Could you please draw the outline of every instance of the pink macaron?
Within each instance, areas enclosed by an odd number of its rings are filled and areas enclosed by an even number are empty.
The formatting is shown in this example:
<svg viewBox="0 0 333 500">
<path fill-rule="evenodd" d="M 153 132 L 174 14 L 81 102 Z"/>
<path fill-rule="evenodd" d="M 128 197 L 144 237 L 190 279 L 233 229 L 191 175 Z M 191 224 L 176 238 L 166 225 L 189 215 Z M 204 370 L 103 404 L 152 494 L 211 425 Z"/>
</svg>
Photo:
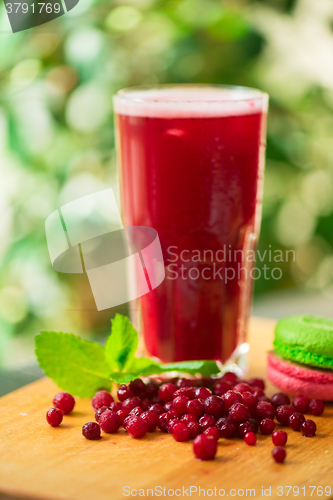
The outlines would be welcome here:
<svg viewBox="0 0 333 500">
<path fill-rule="evenodd" d="M 280 319 L 276 325 L 273 344 L 274 350 L 268 356 L 267 374 L 270 381 L 281 390 L 291 395 L 305 395 L 313 399 L 320 399 L 326 401 L 333 401 L 333 319 L 310 315 L 296 315 Z"/>
<path fill-rule="evenodd" d="M 269 353 L 268 357 L 267 374 L 270 381 L 277 387 L 283 391 L 291 395 L 306 395 L 312 399 L 320 399 L 324 401 L 333 401 L 333 372 L 329 371 L 319 370 L 314 369 L 279 358 L 273 353 Z"/>
</svg>

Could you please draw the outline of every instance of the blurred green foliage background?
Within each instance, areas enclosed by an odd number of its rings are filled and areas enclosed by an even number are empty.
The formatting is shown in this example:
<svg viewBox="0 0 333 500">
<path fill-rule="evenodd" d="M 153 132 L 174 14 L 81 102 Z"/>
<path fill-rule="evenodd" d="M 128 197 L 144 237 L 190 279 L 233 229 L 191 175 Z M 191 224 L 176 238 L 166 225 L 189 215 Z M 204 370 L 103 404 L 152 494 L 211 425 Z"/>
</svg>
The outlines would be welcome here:
<svg viewBox="0 0 333 500">
<path fill-rule="evenodd" d="M 140 0 L 124 1 L 82 0 L 70 13 L 45 25 L 15 34 L 11 33 L 4 5 L 0 7 L 0 357 L 6 365 L 10 344 L 18 361 L 21 348 L 41 329 L 65 330 L 86 335 L 92 332 L 103 333 L 108 329 L 112 310 L 97 314 L 89 287 L 79 278 L 55 272 L 51 266 L 46 245 L 44 226 L 45 218 L 67 199 L 117 184 L 112 111 L 112 96 L 119 88 L 141 84 L 195 82 L 237 84 L 260 88 L 270 93 L 270 104 L 262 228 L 259 249 L 296 249 L 296 262 L 279 263 L 283 270 L 282 280 L 257 280 L 255 294 L 262 294 L 274 287 L 286 288 L 299 287 L 316 290 L 331 290 L 333 278 L 333 2 L 329 0 Z"/>
</svg>

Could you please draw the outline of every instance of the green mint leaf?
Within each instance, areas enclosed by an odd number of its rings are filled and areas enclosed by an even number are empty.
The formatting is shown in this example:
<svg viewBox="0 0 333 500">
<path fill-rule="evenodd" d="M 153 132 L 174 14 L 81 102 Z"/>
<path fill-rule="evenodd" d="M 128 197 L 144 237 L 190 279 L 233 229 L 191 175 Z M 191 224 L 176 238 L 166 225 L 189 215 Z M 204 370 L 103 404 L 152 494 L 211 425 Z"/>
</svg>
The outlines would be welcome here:
<svg viewBox="0 0 333 500">
<path fill-rule="evenodd" d="M 119 384 L 126 384 L 138 378 L 138 374 L 137 373 L 129 372 L 112 372 L 110 375 L 111 380 L 116 383 Z"/>
<path fill-rule="evenodd" d="M 135 358 L 132 365 L 129 368 L 131 372 L 136 372 L 138 376 L 145 376 L 154 375 L 167 372 L 175 371 L 187 373 L 193 375 L 200 374 L 203 376 L 209 376 L 214 374 L 218 374 L 220 370 L 215 362 L 210 360 L 188 361 L 164 364 L 160 364 L 148 358 Z"/>
<path fill-rule="evenodd" d="M 110 374 L 110 378 L 115 382 L 119 384 L 124 384 L 136 379 L 141 376 L 160 373 L 159 365 L 152 360 L 148 358 L 144 358 L 133 358 L 131 362 L 127 367 L 126 371 L 114 371 Z"/>
<path fill-rule="evenodd" d="M 192 375 L 200 374 L 204 376 L 207 376 L 219 373 L 220 371 L 216 363 L 213 361 L 207 360 L 178 362 L 165 364 L 159 364 L 148 358 L 134 358 L 128 368 L 128 372 L 112 372 L 110 377 L 115 383 L 125 384 L 141 376 L 157 375 L 162 373 L 175 371 L 188 373 Z"/>
<path fill-rule="evenodd" d="M 130 370 L 129 371 L 137 373 L 137 376 L 142 375 L 142 376 L 161 373 L 160 369 L 160 365 L 151 359 L 149 358 L 140 357 L 138 358 L 134 358 L 128 368 Z"/>
<path fill-rule="evenodd" d="M 131 363 L 135 355 L 138 345 L 138 334 L 130 321 L 127 317 L 120 314 L 116 314 L 114 319 L 112 320 L 111 333 L 107 340 L 105 348 L 105 359 L 110 368 L 113 372 L 126 370 Z"/>
<path fill-rule="evenodd" d="M 35 338 L 36 350 L 36 355 L 40 366 L 49 377 L 62 389 L 69 392 L 74 395 L 82 397 L 92 397 L 96 391 L 103 389 L 110 390 L 112 384 L 109 375 L 110 370 L 104 358 L 104 347 L 94 342 L 84 340 L 74 335 L 60 332 L 44 331 Z"/>
<path fill-rule="evenodd" d="M 204 376 L 208 376 L 220 373 L 220 370 L 215 361 L 207 360 L 200 360 L 198 361 L 188 361 L 171 363 L 165 364 L 161 364 L 159 367 L 163 372 L 176 371 L 188 373 L 194 375 L 198 373 Z"/>
</svg>

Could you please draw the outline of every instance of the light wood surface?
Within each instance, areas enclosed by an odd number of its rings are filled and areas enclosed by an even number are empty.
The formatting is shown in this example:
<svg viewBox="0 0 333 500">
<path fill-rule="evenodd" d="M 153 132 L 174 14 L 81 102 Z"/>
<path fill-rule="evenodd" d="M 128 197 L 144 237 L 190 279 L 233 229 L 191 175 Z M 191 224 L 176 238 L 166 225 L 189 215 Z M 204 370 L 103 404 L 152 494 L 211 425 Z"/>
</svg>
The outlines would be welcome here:
<svg viewBox="0 0 333 500">
<path fill-rule="evenodd" d="M 217 459 L 210 462 L 202 462 L 195 459 L 192 450 L 192 442 L 178 443 L 170 436 L 157 431 L 140 440 L 131 439 L 123 430 L 114 435 L 104 435 L 100 441 L 88 441 L 81 436 L 81 426 L 94 418 L 89 400 L 78 400 L 73 414 L 65 416 L 63 424 L 57 428 L 52 428 L 46 423 L 45 414 L 57 389 L 49 379 L 43 379 L 0 399 L 0 499 L 26 499 L 115 500 L 129 498 L 123 494 L 125 485 L 136 490 L 142 489 L 153 498 L 152 491 L 147 493 L 146 488 L 165 487 L 167 491 L 159 498 L 170 498 L 173 494 L 168 489 L 182 489 L 176 492 L 180 498 L 208 498 L 193 489 L 190 497 L 190 487 L 209 489 L 225 489 L 225 497 L 250 498 L 250 489 L 255 489 L 255 497 L 263 498 L 262 489 L 271 487 L 271 498 L 286 498 L 287 488 L 282 496 L 278 496 L 278 486 L 296 486 L 300 488 L 298 497 L 289 492 L 288 498 L 333 498 L 333 496 L 319 496 L 316 491 L 310 496 L 312 486 L 333 486 L 332 406 L 327 406 L 323 416 L 314 418 L 318 428 L 317 437 L 306 438 L 288 429 L 287 459 L 284 464 L 276 464 L 271 457 L 273 447 L 270 436 L 259 435 L 256 447 L 249 447 L 241 439 L 219 440 Z M 266 354 L 272 343 L 273 321 L 253 318 L 250 327 L 250 376 L 260 376 L 265 374 Z M 277 391 L 268 384 L 268 393 L 272 394 Z M 155 497 L 159 490 L 154 490 Z"/>
</svg>

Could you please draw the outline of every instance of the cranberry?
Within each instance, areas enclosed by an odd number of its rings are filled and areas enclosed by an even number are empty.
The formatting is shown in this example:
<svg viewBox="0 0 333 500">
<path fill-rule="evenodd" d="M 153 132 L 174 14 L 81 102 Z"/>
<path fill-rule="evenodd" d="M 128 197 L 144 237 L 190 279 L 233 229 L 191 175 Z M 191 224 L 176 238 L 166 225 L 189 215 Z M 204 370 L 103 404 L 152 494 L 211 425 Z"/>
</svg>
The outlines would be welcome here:
<svg viewBox="0 0 333 500">
<path fill-rule="evenodd" d="M 167 413 L 169 420 L 173 418 L 179 418 L 179 415 L 173 410 L 168 411 Z"/>
<path fill-rule="evenodd" d="M 192 387 L 194 381 L 189 379 L 183 378 L 179 378 L 176 384 L 177 387 L 179 388 L 183 388 Z"/>
<path fill-rule="evenodd" d="M 234 403 L 229 410 L 229 416 L 231 417 L 238 423 L 246 421 L 250 416 L 249 410 L 248 407 L 241 403 Z"/>
<path fill-rule="evenodd" d="M 216 418 L 212 415 L 208 414 L 204 414 L 199 420 L 199 424 L 200 424 L 203 430 L 207 429 L 208 427 L 215 426 L 216 422 Z"/>
<path fill-rule="evenodd" d="M 63 412 L 59 409 L 55 408 L 51 408 L 47 411 L 46 415 L 46 419 L 50 426 L 51 425 L 52 427 L 56 427 L 60 425 L 63 419 Z"/>
<path fill-rule="evenodd" d="M 295 412 L 295 408 L 289 405 L 280 405 L 276 410 L 276 418 L 279 423 L 287 426 L 289 422 L 289 417 Z"/>
<path fill-rule="evenodd" d="M 172 433 L 173 426 L 178 423 L 180 423 L 180 422 L 179 418 L 173 418 L 168 421 L 168 432 L 171 433 Z"/>
<path fill-rule="evenodd" d="M 254 431 L 252 424 L 248 421 L 247 421 L 239 424 L 238 429 L 238 435 L 243 438 L 244 437 L 246 433 L 253 433 L 253 429 Z"/>
<path fill-rule="evenodd" d="M 243 392 L 242 395 L 242 403 L 246 406 L 251 410 L 253 410 L 256 406 L 257 402 L 255 397 L 254 397 L 252 393 L 248 392 Z"/>
<path fill-rule="evenodd" d="M 108 408 L 110 404 L 114 401 L 112 395 L 106 391 L 105 390 L 101 390 L 96 393 L 92 399 L 91 403 L 94 410 L 96 410 L 102 407 L 103 406 L 107 406 Z"/>
<path fill-rule="evenodd" d="M 193 442 L 193 450 L 196 458 L 203 460 L 211 460 L 215 457 L 217 450 L 217 444 L 216 440 L 206 436 L 202 435 L 198 435 Z"/>
<path fill-rule="evenodd" d="M 129 412 L 129 416 L 138 416 L 142 414 L 143 413 L 143 409 L 139 406 L 136 407 Z"/>
<path fill-rule="evenodd" d="M 272 454 L 272 455 L 274 459 L 277 463 L 281 463 L 285 460 L 286 456 L 286 452 L 284 448 L 282 447 L 277 447 L 273 449 Z"/>
<path fill-rule="evenodd" d="M 265 418 L 261 420 L 260 425 L 260 430 L 261 434 L 265 435 L 272 434 L 275 428 L 275 423 L 272 419 L 266 418 Z"/>
<path fill-rule="evenodd" d="M 214 395 L 207 397 L 204 404 L 205 413 L 210 414 L 218 418 L 222 417 L 225 411 L 225 407 L 223 399 L 221 397 Z"/>
<path fill-rule="evenodd" d="M 104 406 L 102 407 L 97 410 L 96 409 L 95 415 L 95 419 L 97 423 L 99 423 L 101 415 L 102 415 L 104 411 L 111 409 L 105 406 Z"/>
<path fill-rule="evenodd" d="M 142 380 L 138 378 L 130 382 L 129 387 L 132 391 L 133 391 L 134 395 L 141 397 L 139 398 L 144 398 L 146 395 L 146 386 Z"/>
<path fill-rule="evenodd" d="M 159 388 L 157 383 L 153 381 L 151 381 L 146 384 L 146 394 L 148 399 L 150 399 L 158 395 L 158 390 Z"/>
<path fill-rule="evenodd" d="M 166 383 L 160 386 L 158 393 L 158 396 L 162 401 L 167 402 L 172 400 L 173 398 L 173 394 L 177 389 L 175 385 L 171 383 Z"/>
<path fill-rule="evenodd" d="M 261 401 L 257 403 L 256 410 L 256 414 L 258 418 L 260 421 L 265 418 L 268 418 L 273 420 L 275 415 L 275 410 L 272 404 L 264 401 Z"/>
<path fill-rule="evenodd" d="M 204 435 L 211 438 L 216 439 L 214 440 L 218 441 L 220 437 L 220 433 L 218 429 L 215 427 L 209 427 L 203 432 L 203 436 Z"/>
<path fill-rule="evenodd" d="M 96 440 L 100 438 L 101 437 L 100 426 L 95 422 L 87 422 L 82 428 L 82 434 L 86 439 L 91 440 Z"/>
<path fill-rule="evenodd" d="M 121 425 L 122 425 L 124 420 L 128 415 L 129 411 L 125 409 L 121 409 L 116 412 L 120 420 Z"/>
<path fill-rule="evenodd" d="M 155 412 L 151 411 L 145 411 L 140 415 L 143 420 L 145 420 L 148 426 L 148 432 L 153 432 L 156 428 L 158 421 L 159 416 Z"/>
<path fill-rule="evenodd" d="M 223 393 L 222 398 L 225 404 L 225 409 L 228 410 L 230 409 L 233 404 L 238 403 L 242 403 L 242 396 L 240 393 L 230 390 L 231 391 L 227 391 L 224 395 Z"/>
<path fill-rule="evenodd" d="M 194 399 L 195 395 L 196 388 L 191 386 L 192 387 L 184 387 L 176 390 L 173 394 L 173 398 L 175 398 L 179 396 L 185 396 L 189 399 Z"/>
<path fill-rule="evenodd" d="M 309 406 L 309 412 L 311 415 L 315 415 L 318 416 L 322 414 L 324 410 L 325 407 L 323 401 L 316 399 L 314 399 L 310 401 Z"/>
<path fill-rule="evenodd" d="M 180 416 L 181 416 L 186 412 L 187 408 L 187 404 L 189 401 L 189 399 L 185 396 L 179 396 L 172 400 L 172 409 Z"/>
<path fill-rule="evenodd" d="M 290 405 L 290 399 L 287 394 L 283 393 L 284 392 L 281 392 L 274 394 L 271 399 L 271 402 L 275 409 L 279 406 L 284 405 Z"/>
<path fill-rule="evenodd" d="M 216 395 L 220 396 L 222 395 L 229 390 L 230 390 L 230 384 L 222 380 L 219 380 L 215 382 L 213 386 L 213 393 Z"/>
<path fill-rule="evenodd" d="M 301 429 L 300 427 L 301 432 L 304 437 L 311 437 L 315 436 L 316 432 L 316 426 L 315 422 L 309 419 L 307 420 L 305 420 L 301 425 Z"/>
<path fill-rule="evenodd" d="M 123 420 L 122 425 L 125 430 L 127 426 L 127 424 L 129 421 L 131 417 L 131 416 L 128 415 L 128 416 Z"/>
<path fill-rule="evenodd" d="M 308 413 L 310 400 L 311 399 L 306 396 L 301 395 L 297 396 L 296 396 L 293 401 L 292 404 L 296 411 L 305 414 L 303 413 Z"/>
<path fill-rule="evenodd" d="M 179 442 L 182 442 L 187 441 L 190 437 L 190 432 L 186 424 L 179 422 L 174 425 L 172 429 L 172 434 L 175 440 Z"/>
<path fill-rule="evenodd" d="M 296 412 L 291 415 L 290 416 L 288 422 L 289 427 L 290 427 L 295 431 L 300 431 L 301 425 L 305 420 L 305 418 L 303 414 L 299 412 Z"/>
<path fill-rule="evenodd" d="M 233 390 L 240 393 L 248 392 L 253 393 L 253 389 L 250 386 L 250 385 L 244 382 L 241 382 L 234 386 Z"/>
<path fill-rule="evenodd" d="M 263 390 L 265 389 L 265 383 L 263 379 L 257 378 L 253 378 L 248 381 L 248 384 L 253 387 L 257 387 Z"/>
<path fill-rule="evenodd" d="M 136 396 L 134 396 L 134 397 L 126 399 L 122 404 L 122 409 L 126 409 L 129 412 L 133 409 L 140 405 L 140 408 L 142 404 L 141 399 Z"/>
<path fill-rule="evenodd" d="M 198 416 L 197 416 L 193 414 L 184 414 L 181 418 L 180 420 L 184 423 L 187 424 L 191 422 L 198 422 L 199 420 Z"/>
<path fill-rule="evenodd" d="M 187 404 L 186 409 L 189 414 L 192 414 L 197 416 L 201 416 L 204 412 L 204 404 L 198 399 L 194 399 L 187 402 Z"/>
<path fill-rule="evenodd" d="M 215 382 L 215 380 L 208 376 L 205 376 L 198 380 L 198 386 L 201 386 L 211 388 Z"/>
<path fill-rule="evenodd" d="M 258 421 L 254 418 L 249 418 L 248 420 L 251 424 L 253 428 L 253 432 L 256 433 L 257 433 L 259 429 L 259 425 Z"/>
<path fill-rule="evenodd" d="M 102 430 L 107 433 L 116 433 L 119 428 L 121 423 L 118 414 L 106 409 L 101 415 L 99 423 Z"/>
<path fill-rule="evenodd" d="M 220 432 L 220 436 L 224 438 L 228 438 L 232 437 L 235 433 L 237 429 L 237 425 L 235 421 L 230 417 L 226 416 L 228 417 L 223 417 L 218 420 L 216 424 L 216 426 Z"/>
<path fill-rule="evenodd" d="M 295 413 L 295 409 L 293 406 L 287 405 L 281 405 L 276 408 L 276 420 L 281 423 L 280 424 L 284 425 L 288 425 L 289 421 L 289 417 L 294 413 Z"/>
<path fill-rule="evenodd" d="M 136 438 L 142 438 L 148 431 L 148 425 L 146 421 L 139 416 L 134 416 L 129 419 L 129 420 L 126 426 L 126 430 L 131 437 Z"/>
<path fill-rule="evenodd" d="M 141 401 L 141 406 L 144 411 L 146 411 L 150 408 L 151 404 L 151 401 L 147 398 L 143 398 Z"/>
<path fill-rule="evenodd" d="M 257 386 L 253 387 L 252 386 L 253 391 L 253 395 L 257 398 L 264 396 L 265 396 L 264 391 L 259 387 L 255 387 Z"/>
<path fill-rule="evenodd" d="M 67 392 L 61 392 L 56 394 L 53 400 L 53 406 L 63 412 L 63 414 L 67 414 L 71 412 L 73 409 L 75 405 L 75 400 L 73 396 Z"/>
<path fill-rule="evenodd" d="M 190 433 L 190 438 L 192 439 L 196 437 L 198 435 L 202 433 L 202 428 L 198 422 L 192 421 L 194 422 L 189 422 L 187 425 L 188 428 Z"/>
<path fill-rule="evenodd" d="M 166 411 L 170 411 L 172 408 L 172 401 L 168 401 L 170 402 L 166 402 L 164 406 L 164 410 Z"/>
<path fill-rule="evenodd" d="M 122 410 L 122 403 L 120 402 L 113 402 L 109 405 L 109 409 L 114 412 L 116 412 L 120 410 L 121 408 Z"/>
<path fill-rule="evenodd" d="M 263 401 L 266 402 L 271 403 L 271 399 L 265 395 L 261 396 L 260 396 L 256 398 L 257 400 L 257 402 Z"/>
<path fill-rule="evenodd" d="M 163 406 L 164 405 L 164 401 L 161 400 L 158 396 L 154 396 L 151 400 L 151 404 L 158 404 Z"/>
<path fill-rule="evenodd" d="M 227 372 L 223 375 L 222 380 L 223 380 L 234 385 L 237 383 L 238 377 L 232 372 Z"/>
<path fill-rule="evenodd" d="M 254 446 L 256 444 L 257 438 L 255 434 L 256 433 L 251 432 L 247 432 L 244 436 L 244 440 L 246 444 L 250 446 Z"/>
<path fill-rule="evenodd" d="M 124 384 L 120 385 L 117 391 L 117 395 L 120 402 L 125 401 L 125 400 L 133 397 L 134 395 L 133 391 L 127 386 L 127 385 Z"/>
<path fill-rule="evenodd" d="M 163 406 L 157 403 L 149 407 L 149 411 L 151 411 L 157 414 L 158 415 L 160 415 L 166 411 Z"/>
<path fill-rule="evenodd" d="M 286 432 L 281 430 L 276 430 L 278 431 L 273 432 L 272 437 L 272 441 L 275 446 L 283 446 L 286 444 L 288 436 Z"/>
<path fill-rule="evenodd" d="M 195 398 L 200 399 L 205 399 L 211 396 L 212 395 L 212 391 L 210 389 L 203 387 L 199 387 L 201 388 L 196 389 L 195 394 Z"/>
<path fill-rule="evenodd" d="M 157 427 L 163 432 L 168 432 L 168 423 L 170 419 L 168 415 L 168 413 L 164 413 L 160 415 L 159 415 Z"/>
</svg>

